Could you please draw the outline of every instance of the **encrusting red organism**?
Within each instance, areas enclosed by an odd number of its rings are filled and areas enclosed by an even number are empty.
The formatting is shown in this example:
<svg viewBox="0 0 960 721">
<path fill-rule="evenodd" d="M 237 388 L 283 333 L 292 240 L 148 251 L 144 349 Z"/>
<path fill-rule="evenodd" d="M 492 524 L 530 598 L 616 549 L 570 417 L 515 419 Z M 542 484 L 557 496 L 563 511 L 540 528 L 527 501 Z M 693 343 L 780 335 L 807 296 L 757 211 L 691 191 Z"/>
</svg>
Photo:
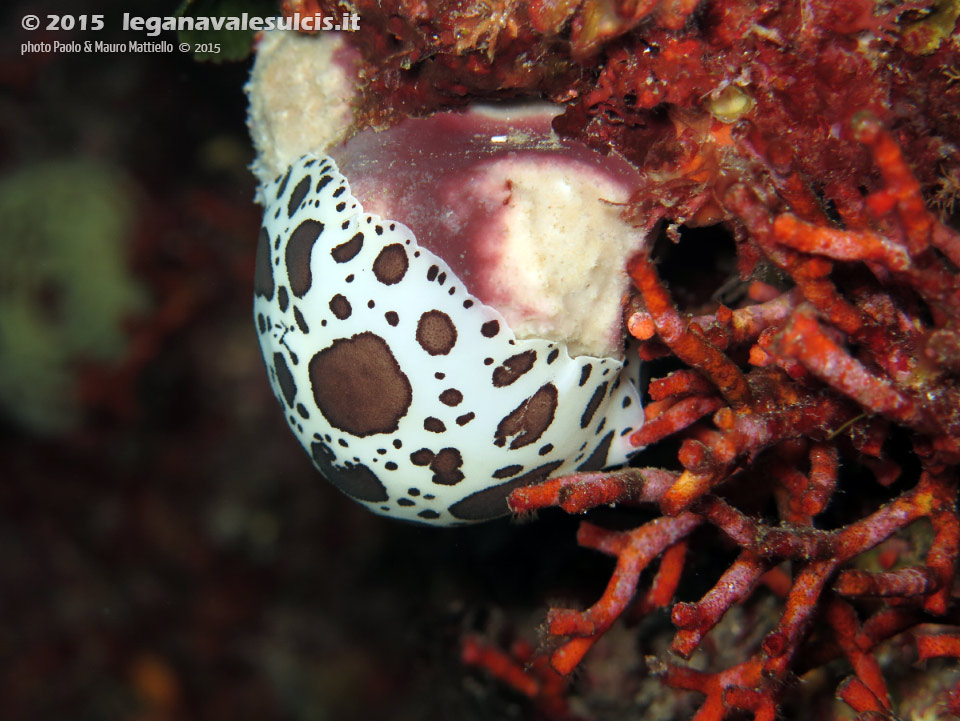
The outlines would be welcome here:
<svg viewBox="0 0 960 721">
<path fill-rule="evenodd" d="M 665 222 L 665 237 L 683 243 L 679 226 L 723 225 L 734 235 L 740 279 L 750 282 L 744 302 L 702 304 L 683 311 L 648 250 L 633 258 L 627 269 L 636 290 L 627 302 L 625 324 L 643 361 L 669 360 L 672 373 L 650 380 L 645 425 L 630 437 L 638 448 L 666 440 L 679 444 L 673 469 L 642 467 L 604 473 L 580 473 L 515 490 L 508 501 L 518 515 L 554 506 L 572 514 L 611 504 L 661 513 L 633 528 L 580 524 L 578 543 L 617 559 L 611 578 L 600 598 L 588 609 L 551 608 L 541 655 L 503 653 L 471 637 L 462 656 L 524 694 L 547 718 L 571 717 L 556 673 L 569 675 L 617 620 L 669 607 L 675 659 L 650 655 L 647 666 L 668 686 L 702 694 L 697 721 L 746 716 L 765 721 L 776 718 L 796 676 L 841 658 L 847 671 L 835 694 L 863 719 L 895 718 L 905 691 L 881 669 L 881 646 L 895 638 L 908 659 L 960 658 L 957 577 L 960 535 L 957 495 L 960 438 L 960 241 L 955 216 L 960 161 L 959 2 L 947 0 L 893 4 L 864 0 L 750 3 L 716 0 L 696 2 L 424 2 L 356 0 L 364 34 L 351 39 L 367 59 L 360 118 L 374 126 L 475 100 L 538 97 L 567 105 L 553 127 L 560 134 L 621 155 L 644 174 L 622 214 L 643 231 Z M 777 598 L 778 620 L 732 664 L 703 670 L 685 664 L 729 613 L 762 593 Z M 738 553 L 700 598 L 679 598 L 700 534 L 734 545 Z M 960 715 L 960 682 L 952 691 L 926 701 L 928 709 Z M 287 3 L 288 12 L 318 6 L 306 0 Z"/>
<path fill-rule="evenodd" d="M 732 202 L 774 252 L 779 252 L 788 273 L 802 273 L 828 253 L 873 263 L 877 278 L 900 277 L 938 309 L 931 327 L 891 312 L 894 328 L 884 329 L 882 319 L 860 317 L 861 307 L 851 305 L 849 338 L 859 346 L 860 358 L 850 356 L 837 326 L 824 318 L 844 301 L 835 290 L 824 296 L 801 285 L 762 305 L 693 319 L 679 315 L 648 258 L 636 258 L 629 270 L 640 293 L 634 313 L 651 318 L 659 342 L 692 367 L 650 382 L 649 422 L 633 437 L 642 446 L 685 428 L 691 428 L 678 453 L 684 471 L 678 475 L 655 469 L 629 469 L 617 473 L 570 476 L 513 492 L 510 503 L 517 513 L 556 505 L 571 513 L 610 503 L 657 503 L 666 515 L 630 531 L 608 532 L 584 521 L 578 539 L 581 545 L 617 556 L 617 567 L 603 597 L 585 612 L 554 608 L 548 616 L 548 634 L 568 639 L 550 656 L 555 669 L 569 674 L 593 642 L 619 617 L 635 595 L 640 572 L 663 553 L 657 577 L 679 578 L 685 555 L 666 553 L 702 524 L 712 524 L 740 546 L 741 554 L 698 603 L 675 603 L 670 617 L 677 628 L 671 651 L 687 659 L 728 609 L 750 595 L 765 572 L 787 559 L 794 569 L 780 622 L 749 661 L 717 673 L 705 673 L 655 659 L 650 662 L 667 684 L 707 694 L 697 719 L 721 719 L 736 708 L 752 712 L 755 718 L 773 718 L 784 683 L 817 615 L 822 615 L 855 674 L 840 686 L 839 696 L 859 712 L 891 713 L 891 700 L 873 649 L 879 641 L 924 621 L 935 621 L 949 612 L 956 579 L 960 528 L 956 510 L 960 396 L 956 383 L 924 354 L 923 344 L 936 330 L 956 328 L 957 282 L 947 283 L 948 257 L 958 236 L 916 203 L 920 189 L 907 171 L 898 148 L 871 117 L 854 118 L 853 131 L 870 146 L 888 185 L 866 201 L 869 207 L 898 186 L 908 187 L 876 221 L 888 234 L 798 223 L 792 215 L 782 214 L 761 223 L 759 205 L 742 189 L 730 189 Z M 828 532 L 815 528 L 814 518 L 825 510 L 837 486 L 838 454 L 845 441 L 879 462 L 882 439 L 874 432 L 880 419 L 911 428 L 922 469 L 919 483 L 865 518 Z M 711 492 L 745 471 L 763 453 L 774 480 L 781 526 L 757 522 Z M 922 566 L 877 573 L 840 567 L 924 517 L 934 532 Z M 916 635 L 919 657 L 959 656 L 956 634 Z M 757 367 L 744 374 L 722 349 L 767 337 L 766 347 L 750 354 Z M 882 598 L 888 603 L 862 623 L 848 599 Z M 891 625 L 882 623 L 891 611 L 913 607 L 919 613 Z M 713 411 L 713 427 L 694 426 Z M 783 247 L 810 254 L 787 259 Z M 826 233 L 839 239 L 827 247 L 819 245 Z M 863 295 L 877 304 L 877 287 Z M 949 701 L 955 713 L 958 688 Z M 646 332 L 644 343 L 657 342 Z M 882 631 L 864 635 L 874 625 Z"/>
</svg>

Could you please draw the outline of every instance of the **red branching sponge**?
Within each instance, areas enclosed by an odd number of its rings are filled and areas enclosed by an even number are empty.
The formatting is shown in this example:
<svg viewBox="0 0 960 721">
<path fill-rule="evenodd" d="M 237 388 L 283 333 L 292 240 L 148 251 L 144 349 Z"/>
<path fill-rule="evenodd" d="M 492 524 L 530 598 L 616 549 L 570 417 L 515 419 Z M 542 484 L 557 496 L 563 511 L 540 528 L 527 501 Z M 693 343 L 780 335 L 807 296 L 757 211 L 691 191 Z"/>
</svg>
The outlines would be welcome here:
<svg viewBox="0 0 960 721">
<path fill-rule="evenodd" d="M 786 559 L 794 565 L 780 621 L 746 663 L 710 674 L 654 659 L 651 664 L 666 684 L 706 694 L 697 719 L 722 719 L 738 708 L 761 718 L 773 718 L 786 682 L 816 623 L 826 624 L 853 674 L 838 687 L 838 696 L 858 712 L 890 717 L 893 704 L 875 653 L 877 642 L 950 612 L 960 550 L 960 521 L 956 509 L 960 390 L 950 368 L 941 366 L 923 344 L 937 331 L 955 328 L 960 318 L 953 300 L 959 288 L 949 258 L 958 237 L 918 203 L 920 186 L 906 172 L 899 148 L 872 118 L 860 116 L 851 123 L 857 137 L 870 147 L 887 185 L 865 199 L 876 229 L 845 229 L 833 224 L 801 221 L 789 212 L 770 217 L 749 190 L 734 188 L 727 194 L 733 211 L 764 255 L 796 281 L 795 288 L 766 303 L 734 311 L 721 308 L 712 319 L 680 314 L 647 257 L 636 258 L 629 269 L 639 293 L 629 328 L 643 328 L 642 343 L 659 343 L 691 367 L 650 382 L 652 416 L 633 440 L 643 445 L 681 431 L 687 435 L 679 450 L 682 474 L 650 469 L 573 476 L 515 492 L 510 502 L 518 512 L 555 505 L 573 513 L 608 503 L 657 503 L 665 515 L 630 531 L 609 532 L 585 522 L 578 538 L 581 545 L 618 556 L 617 567 L 603 597 L 588 610 L 552 609 L 548 617 L 548 634 L 568 639 L 550 656 L 555 669 L 568 674 L 592 644 L 622 613 L 637 592 L 639 572 L 662 555 L 655 590 L 662 605 L 664 584 L 673 592 L 686 555 L 683 541 L 698 525 L 711 524 L 741 548 L 740 555 L 699 602 L 674 603 L 670 617 L 677 629 L 671 651 L 687 659 L 728 610 L 751 595 L 767 572 Z M 866 517 L 830 531 L 815 528 L 837 488 L 840 450 L 882 458 L 883 434 L 896 425 L 910 430 L 922 470 L 918 483 Z M 860 556 L 919 520 L 928 519 L 934 533 L 922 565 L 875 573 L 849 566 Z M 714 494 L 753 466 L 763 466 L 771 477 L 782 526 L 767 525 Z M 874 280 L 858 279 L 854 293 L 844 293 L 822 270 L 836 261 L 865 263 L 873 272 Z M 960 656 L 956 634 L 917 636 L 919 657 Z M 746 372 L 724 351 L 753 342 L 760 366 Z M 900 303 L 897 288 L 909 288 L 932 308 L 928 320 Z M 884 606 L 868 605 L 863 622 L 852 600 L 884 599 Z M 882 301 L 889 309 L 884 315 L 875 312 Z M 713 429 L 702 420 L 713 412 Z M 956 709 L 957 691 L 947 701 Z"/>
<path fill-rule="evenodd" d="M 460 659 L 466 664 L 482 667 L 500 681 L 531 700 L 544 717 L 556 721 L 580 721 L 570 709 L 565 697 L 565 692 L 568 684 L 567 679 L 550 666 L 545 658 L 535 656 L 534 650 L 527 642 L 517 641 L 508 653 L 475 637 L 469 637 L 464 640 Z"/>
</svg>

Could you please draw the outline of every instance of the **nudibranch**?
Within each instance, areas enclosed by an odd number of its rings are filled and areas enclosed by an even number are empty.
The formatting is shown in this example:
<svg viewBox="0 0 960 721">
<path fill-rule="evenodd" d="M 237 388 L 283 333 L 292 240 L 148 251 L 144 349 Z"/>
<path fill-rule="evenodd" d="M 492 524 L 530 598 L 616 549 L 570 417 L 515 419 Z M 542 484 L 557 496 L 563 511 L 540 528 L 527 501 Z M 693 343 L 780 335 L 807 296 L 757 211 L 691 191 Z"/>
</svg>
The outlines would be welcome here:
<svg viewBox="0 0 960 721">
<path fill-rule="evenodd" d="M 556 137 L 550 126 L 557 109 L 546 104 L 517 108 L 481 106 L 403 120 L 384 131 L 364 130 L 348 138 L 311 132 L 279 153 L 270 128 L 297 121 L 288 112 L 348 83 L 297 90 L 286 61 L 287 85 L 313 99 L 266 100 L 270 64 L 291 45 L 302 46 L 313 62 L 349 70 L 329 37 L 264 39 L 250 87 L 252 131 L 258 146 L 264 219 L 256 250 L 254 318 L 270 382 L 290 427 L 321 473 L 340 490 L 378 514 L 437 525 L 469 523 L 506 515 L 509 491 L 561 474 L 622 464 L 636 451 L 628 439 L 643 421 L 636 381 L 638 361 L 623 353 L 622 299 L 627 290 L 626 259 L 644 244 L 645 236 L 622 221 L 618 212 L 638 178 L 626 161 Z"/>
</svg>

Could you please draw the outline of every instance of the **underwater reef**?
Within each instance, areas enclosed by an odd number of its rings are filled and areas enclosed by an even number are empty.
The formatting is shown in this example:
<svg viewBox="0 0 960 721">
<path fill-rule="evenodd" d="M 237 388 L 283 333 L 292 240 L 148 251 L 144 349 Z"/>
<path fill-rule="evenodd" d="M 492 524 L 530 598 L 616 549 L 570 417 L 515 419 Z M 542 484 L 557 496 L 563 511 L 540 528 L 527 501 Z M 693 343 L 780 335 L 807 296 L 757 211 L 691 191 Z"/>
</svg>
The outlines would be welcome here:
<svg viewBox="0 0 960 721">
<path fill-rule="evenodd" d="M 960 190 L 960 5 L 955 0 L 895 3 L 868 0 L 789 2 L 563 0 L 559 2 L 386 0 L 337 3 L 288 0 L 284 12 L 358 13 L 362 32 L 344 35 L 361 57 L 353 133 L 484 101 L 538 99 L 563 106 L 552 127 L 560 137 L 627 160 L 642 176 L 619 212 L 631 226 L 659 237 L 626 264 L 632 285 L 623 320 L 650 372 L 643 426 L 629 437 L 641 452 L 627 469 L 575 473 L 513 490 L 508 502 L 516 515 L 557 507 L 572 515 L 601 510 L 579 526 L 578 544 L 616 559 L 608 586 L 589 608 L 551 607 L 536 648 L 522 641 L 509 651 L 488 636 L 467 634 L 462 657 L 528 699 L 529 709 L 546 718 L 600 717 L 575 702 L 594 677 L 590 650 L 623 621 L 651 629 L 647 619 L 667 614 L 669 643 L 652 651 L 634 676 L 695 693 L 658 697 L 657 717 L 772 719 L 785 712 L 872 719 L 960 715 L 957 567 L 960 539 L 957 488 L 960 453 L 960 243 L 956 215 Z M 676 269 L 686 244 L 718 261 L 714 268 Z M 639 694 L 623 673 L 623 694 Z M 571 688 L 567 680 L 580 669 L 585 676 Z"/>
</svg>

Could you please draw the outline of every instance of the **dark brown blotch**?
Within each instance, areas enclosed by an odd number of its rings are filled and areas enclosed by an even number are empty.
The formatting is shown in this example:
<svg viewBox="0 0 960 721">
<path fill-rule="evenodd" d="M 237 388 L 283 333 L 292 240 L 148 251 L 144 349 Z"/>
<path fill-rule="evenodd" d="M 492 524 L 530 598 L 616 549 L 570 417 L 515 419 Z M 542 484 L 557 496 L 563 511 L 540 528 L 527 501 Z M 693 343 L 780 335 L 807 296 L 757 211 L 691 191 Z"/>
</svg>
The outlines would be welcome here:
<svg viewBox="0 0 960 721">
<path fill-rule="evenodd" d="M 386 285 L 392 285 L 400 282 L 406 274 L 408 267 L 408 258 L 402 244 L 394 243 L 383 248 L 375 260 L 372 267 L 373 272 L 378 281 Z"/>
<path fill-rule="evenodd" d="M 298 298 L 302 298 L 312 285 L 312 276 L 310 263 L 312 251 L 317 239 L 324 229 L 323 223 L 312 219 L 308 219 L 299 224 L 290 237 L 285 250 L 285 261 L 291 292 Z"/>
<path fill-rule="evenodd" d="M 460 451 L 455 448 L 444 448 L 436 453 L 424 447 L 410 454 L 410 460 L 415 466 L 428 467 L 433 471 L 432 482 L 439 485 L 454 485 L 463 480 L 464 475 L 460 469 L 463 462 Z M 433 498 L 428 493 L 424 498 Z"/>
<path fill-rule="evenodd" d="M 298 208 L 309 190 L 312 182 L 311 176 L 307 175 L 299 181 L 292 192 L 288 202 L 287 210 L 288 218 L 291 218 Z"/>
<path fill-rule="evenodd" d="M 533 350 L 529 350 L 506 359 L 502 364 L 493 370 L 492 375 L 492 382 L 495 387 L 504 387 L 510 385 L 532 368 L 537 358 L 537 353 Z"/>
<path fill-rule="evenodd" d="M 585 429 L 590 423 L 605 395 L 607 390 L 608 383 L 606 381 L 598 386 L 594 392 L 583 413 L 580 420 L 580 428 Z"/>
<path fill-rule="evenodd" d="M 443 448 L 435 455 L 430 464 L 430 468 L 434 473 L 431 481 L 436 484 L 449 486 L 454 485 L 463 480 L 464 475 L 460 469 L 463 463 L 462 456 L 458 449 L 454 448 Z"/>
<path fill-rule="evenodd" d="M 331 299 L 329 303 L 329 307 L 331 311 L 338 319 L 343 320 L 349 318 L 352 313 L 352 307 L 347 298 L 340 294 L 336 294 Z"/>
<path fill-rule="evenodd" d="M 449 510 L 455 517 L 467 521 L 479 521 L 491 519 L 506 515 L 510 512 L 507 502 L 508 495 L 516 488 L 537 484 L 547 479 L 558 467 L 562 465 L 563 461 L 555 461 L 534 469 L 514 479 L 490 488 L 477 492 L 450 506 Z"/>
<path fill-rule="evenodd" d="M 603 469 L 607 464 L 607 458 L 614 435 L 614 431 L 610 431 L 601 441 L 590 455 L 577 469 L 579 471 L 595 471 Z"/>
<path fill-rule="evenodd" d="M 363 242 L 363 232 L 357 232 L 351 239 L 335 247 L 331 251 L 331 255 L 336 263 L 345 263 L 353 259 L 359 253 L 362 248 Z"/>
<path fill-rule="evenodd" d="M 292 172 L 292 167 L 287 170 L 286 175 L 284 175 L 276 192 L 276 197 L 279 198 L 283 195 Z"/>
<path fill-rule="evenodd" d="M 557 405 L 558 395 L 557 388 L 551 383 L 547 383 L 500 421 L 495 432 L 495 445 L 503 448 L 508 438 L 512 438 L 508 448 L 516 449 L 533 443 L 540 438 L 553 421 Z"/>
<path fill-rule="evenodd" d="M 424 421 L 423 426 L 425 430 L 435 433 L 442 433 L 446 431 L 446 427 L 442 420 L 434 417 L 427 417 Z"/>
<path fill-rule="evenodd" d="M 416 340 L 427 353 L 434 356 L 448 354 L 453 348 L 457 339 L 457 332 L 454 323 L 446 313 L 438 310 L 431 310 L 422 314 L 417 325 Z"/>
<path fill-rule="evenodd" d="M 416 451 L 415 451 L 410 454 L 410 459 L 413 464 L 417 466 L 428 466 L 432 461 L 434 457 L 434 453 L 428 449 L 422 448 Z"/>
<path fill-rule="evenodd" d="M 335 465 L 336 457 L 324 443 L 314 442 L 311 446 L 312 455 L 315 465 L 325 478 L 346 495 L 358 500 L 369 502 L 382 502 L 387 501 L 389 497 L 386 489 L 375 473 L 363 464 L 353 464 L 348 462 L 341 466 Z"/>
<path fill-rule="evenodd" d="M 255 294 L 272 301 L 274 290 L 274 278 L 271 265 L 271 256 L 269 236 L 265 228 L 261 228 L 256 248 L 254 286 Z"/>
<path fill-rule="evenodd" d="M 440 393 L 439 400 L 444 404 L 451 407 L 455 407 L 461 403 L 463 399 L 463 394 L 458 390 L 453 388 L 449 388 Z"/>
<path fill-rule="evenodd" d="M 379 336 L 369 331 L 351 337 L 335 340 L 332 345 L 314 355 L 310 360 L 308 372 L 316 405 L 330 424 L 339 429 L 358 437 L 396 431 L 400 420 L 407 412 L 412 400 L 412 389 L 409 380 L 400 367 L 388 344 Z"/>
<path fill-rule="evenodd" d="M 309 327 L 302 313 L 298 307 L 294 306 L 293 310 L 295 321 L 300 331 L 305 334 L 309 334 Z"/>
<path fill-rule="evenodd" d="M 289 407 L 293 408 L 293 402 L 296 396 L 296 385 L 283 354 L 279 352 L 275 352 L 273 356 L 273 363 L 279 385 L 284 399 Z"/>
<path fill-rule="evenodd" d="M 592 372 L 593 366 L 589 364 L 585 364 L 581 369 L 581 376 L 579 382 L 580 387 L 584 386 L 588 380 Z"/>
</svg>

